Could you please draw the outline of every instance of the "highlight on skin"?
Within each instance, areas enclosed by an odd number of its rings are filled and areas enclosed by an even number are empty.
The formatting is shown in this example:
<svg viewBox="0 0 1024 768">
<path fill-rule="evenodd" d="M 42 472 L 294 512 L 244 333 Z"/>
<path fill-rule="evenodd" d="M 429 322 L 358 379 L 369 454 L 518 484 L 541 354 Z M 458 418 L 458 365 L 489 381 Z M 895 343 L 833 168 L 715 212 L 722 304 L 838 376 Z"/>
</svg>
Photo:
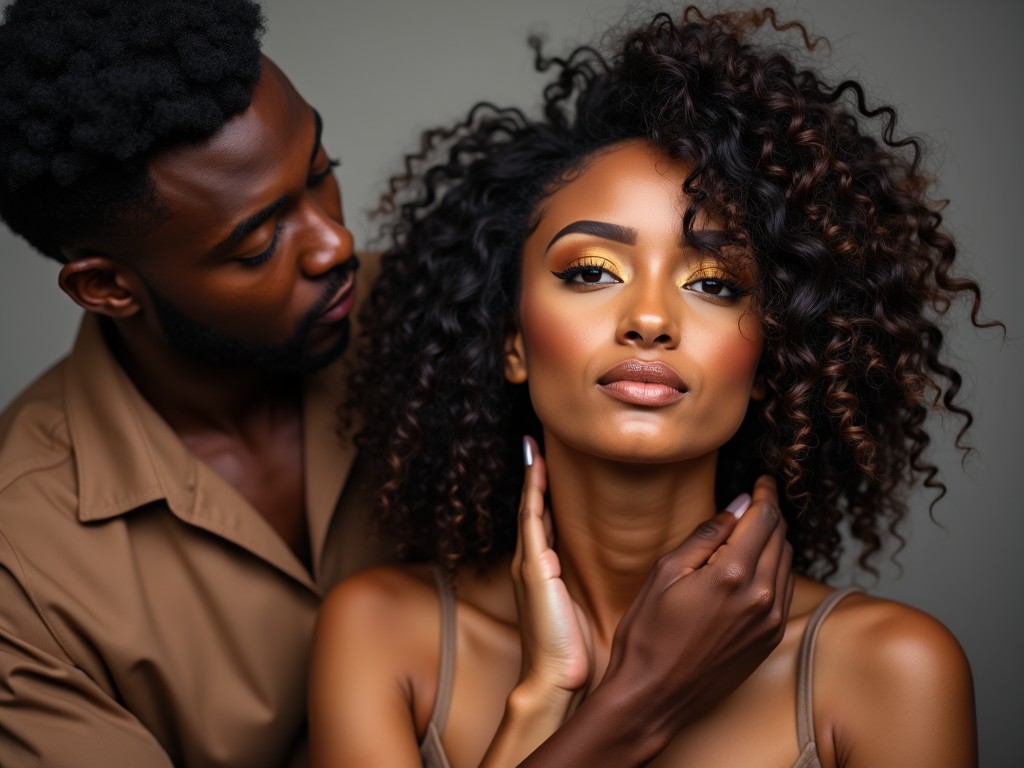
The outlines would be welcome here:
<svg viewBox="0 0 1024 768">
<path fill-rule="evenodd" d="M 664 14 L 624 37 L 609 56 L 584 46 L 563 57 L 548 57 L 534 40 L 536 69 L 551 73 L 539 118 L 481 102 L 458 125 L 424 134 L 421 150 L 405 159 L 406 172 L 393 178 L 383 206 L 398 213 L 387 233 L 398 244 L 383 257 L 382 276 L 361 317 L 362 365 L 353 373 L 348 409 L 373 427 L 357 440 L 366 455 L 382 456 L 378 510 L 382 524 L 398 532 L 403 553 L 414 558 L 433 559 L 452 571 L 461 564 L 484 566 L 514 549 L 523 433 L 541 435 L 524 386 L 504 382 L 500 349 L 517 307 L 520 256 L 546 198 L 578 174 L 595 152 L 625 140 L 642 139 L 691 168 L 679 191 L 687 198 L 679 223 L 687 244 L 709 255 L 690 280 L 720 280 L 752 270 L 750 311 L 765 341 L 757 380 L 766 397 L 751 407 L 738 432 L 720 451 L 716 493 L 721 508 L 766 471 L 778 478 L 797 571 L 824 580 L 836 572 L 843 547 L 853 545 L 865 569 L 890 535 L 900 542 L 899 525 L 906 515 L 905 488 L 919 481 L 939 498 L 945 490 L 927 454 L 929 413 L 938 409 L 961 419 L 957 445 L 963 450 L 972 415 L 959 401 L 962 374 L 943 356 L 941 318 L 962 296 L 969 303 L 971 323 L 984 328 L 977 283 L 956 273 L 957 247 L 942 225 L 941 205 L 931 201 L 920 141 L 897 135 L 895 108 L 869 103 L 857 80 L 831 83 L 793 64 L 794 52 L 758 42 L 768 28 L 794 35 L 809 52 L 816 46 L 800 23 L 781 23 L 770 10 L 706 16 L 691 6 L 678 21 Z M 612 257 L 590 250 L 571 267 L 581 276 Z M 385 367 L 394 374 L 383 383 L 373 373 Z"/>
<path fill-rule="evenodd" d="M 684 201 L 680 188 L 690 168 L 686 163 L 672 160 L 644 140 L 629 140 L 597 151 L 570 181 L 545 198 L 536 215 L 537 224 L 523 245 L 520 296 L 515 318 L 516 333 L 507 345 L 515 351 L 505 373 L 527 381 L 532 407 L 544 427 L 545 455 L 550 457 L 561 443 L 583 464 L 585 455 L 630 464 L 707 463 L 705 487 L 708 501 L 713 502 L 714 454 L 735 432 L 748 409 L 763 343 L 757 322 L 748 311 L 751 298 L 737 287 L 735 296 L 712 279 L 696 279 L 713 259 L 681 240 L 679 213 Z M 572 270 L 560 269 L 599 246 L 618 266 L 615 273 L 589 266 L 594 283 L 577 282 Z M 659 408 L 675 403 L 671 418 Z M 607 399 L 625 403 L 625 410 Z"/>
</svg>

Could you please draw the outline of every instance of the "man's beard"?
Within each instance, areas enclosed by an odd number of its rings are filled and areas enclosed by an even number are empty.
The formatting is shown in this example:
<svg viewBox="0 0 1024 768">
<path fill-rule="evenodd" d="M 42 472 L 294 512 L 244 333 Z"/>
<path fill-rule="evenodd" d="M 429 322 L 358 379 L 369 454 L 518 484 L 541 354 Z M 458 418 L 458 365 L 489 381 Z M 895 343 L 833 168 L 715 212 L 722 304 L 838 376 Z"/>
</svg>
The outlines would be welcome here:
<svg viewBox="0 0 1024 768">
<path fill-rule="evenodd" d="M 307 374 L 322 368 L 337 358 L 346 348 L 349 340 L 350 324 L 348 316 L 339 322 L 336 341 L 327 349 L 313 353 L 306 351 L 308 335 L 340 287 L 358 266 L 354 257 L 344 266 L 336 269 L 325 278 L 322 298 L 303 316 L 290 339 L 280 345 L 264 344 L 235 338 L 196 322 L 179 311 L 175 305 L 151 285 L 147 285 L 159 321 L 172 346 L 184 356 L 193 361 L 224 368 L 242 369 L 274 374 Z"/>
</svg>

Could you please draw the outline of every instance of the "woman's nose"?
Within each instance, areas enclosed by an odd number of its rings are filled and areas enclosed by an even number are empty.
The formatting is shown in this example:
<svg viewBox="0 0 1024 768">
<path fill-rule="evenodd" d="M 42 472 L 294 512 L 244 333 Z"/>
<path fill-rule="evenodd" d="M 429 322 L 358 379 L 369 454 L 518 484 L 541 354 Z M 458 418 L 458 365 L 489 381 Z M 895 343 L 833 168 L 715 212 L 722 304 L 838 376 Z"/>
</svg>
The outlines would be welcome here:
<svg viewBox="0 0 1024 768">
<path fill-rule="evenodd" d="M 630 291 L 625 291 L 623 297 L 628 303 L 618 330 L 619 340 L 624 343 L 642 346 L 659 346 L 672 347 L 678 344 L 679 340 L 678 312 L 674 310 L 673 299 L 678 300 L 678 289 L 674 286 L 657 285 L 652 282 L 648 284 L 635 284 Z"/>
</svg>

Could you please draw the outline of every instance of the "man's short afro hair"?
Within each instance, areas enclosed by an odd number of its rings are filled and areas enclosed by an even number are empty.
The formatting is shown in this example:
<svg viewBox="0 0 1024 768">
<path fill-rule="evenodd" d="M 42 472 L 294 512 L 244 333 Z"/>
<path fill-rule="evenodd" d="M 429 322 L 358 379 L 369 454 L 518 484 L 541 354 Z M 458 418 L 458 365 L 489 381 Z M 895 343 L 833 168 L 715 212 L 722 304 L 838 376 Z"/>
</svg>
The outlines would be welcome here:
<svg viewBox="0 0 1024 768">
<path fill-rule="evenodd" d="M 233 115 L 247 109 L 260 69 L 260 44 L 264 23 L 259 6 L 250 0 L 16 0 L 6 8 L 0 31 L 0 217 L 38 249 L 59 259 L 59 246 L 109 227 L 151 221 L 159 206 L 145 170 L 146 158 L 163 147 L 208 136 Z"/>
</svg>

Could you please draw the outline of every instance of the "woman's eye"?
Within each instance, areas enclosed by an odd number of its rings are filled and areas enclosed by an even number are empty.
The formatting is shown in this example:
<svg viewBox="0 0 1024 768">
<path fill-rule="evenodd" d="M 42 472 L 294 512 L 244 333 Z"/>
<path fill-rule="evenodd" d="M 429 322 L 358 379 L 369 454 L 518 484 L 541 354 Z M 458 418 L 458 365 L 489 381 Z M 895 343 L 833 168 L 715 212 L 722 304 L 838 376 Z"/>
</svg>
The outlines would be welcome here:
<svg viewBox="0 0 1024 768">
<path fill-rule="evenodd" d="M 745 294 L 745 291 L 732 281 L 719 278 L 703 278 L 687 283 L 684 287 L 685 289 L 717 298 L 737 298 Z"/>
<path fill-rule="evenodd" d="M 596 285 L 622 283 L 619 278 L 604 268 L 593 266 L 574 266 L 562 271 L 552 272 L 555 276 L 570 284 Z"/>
</svg>

